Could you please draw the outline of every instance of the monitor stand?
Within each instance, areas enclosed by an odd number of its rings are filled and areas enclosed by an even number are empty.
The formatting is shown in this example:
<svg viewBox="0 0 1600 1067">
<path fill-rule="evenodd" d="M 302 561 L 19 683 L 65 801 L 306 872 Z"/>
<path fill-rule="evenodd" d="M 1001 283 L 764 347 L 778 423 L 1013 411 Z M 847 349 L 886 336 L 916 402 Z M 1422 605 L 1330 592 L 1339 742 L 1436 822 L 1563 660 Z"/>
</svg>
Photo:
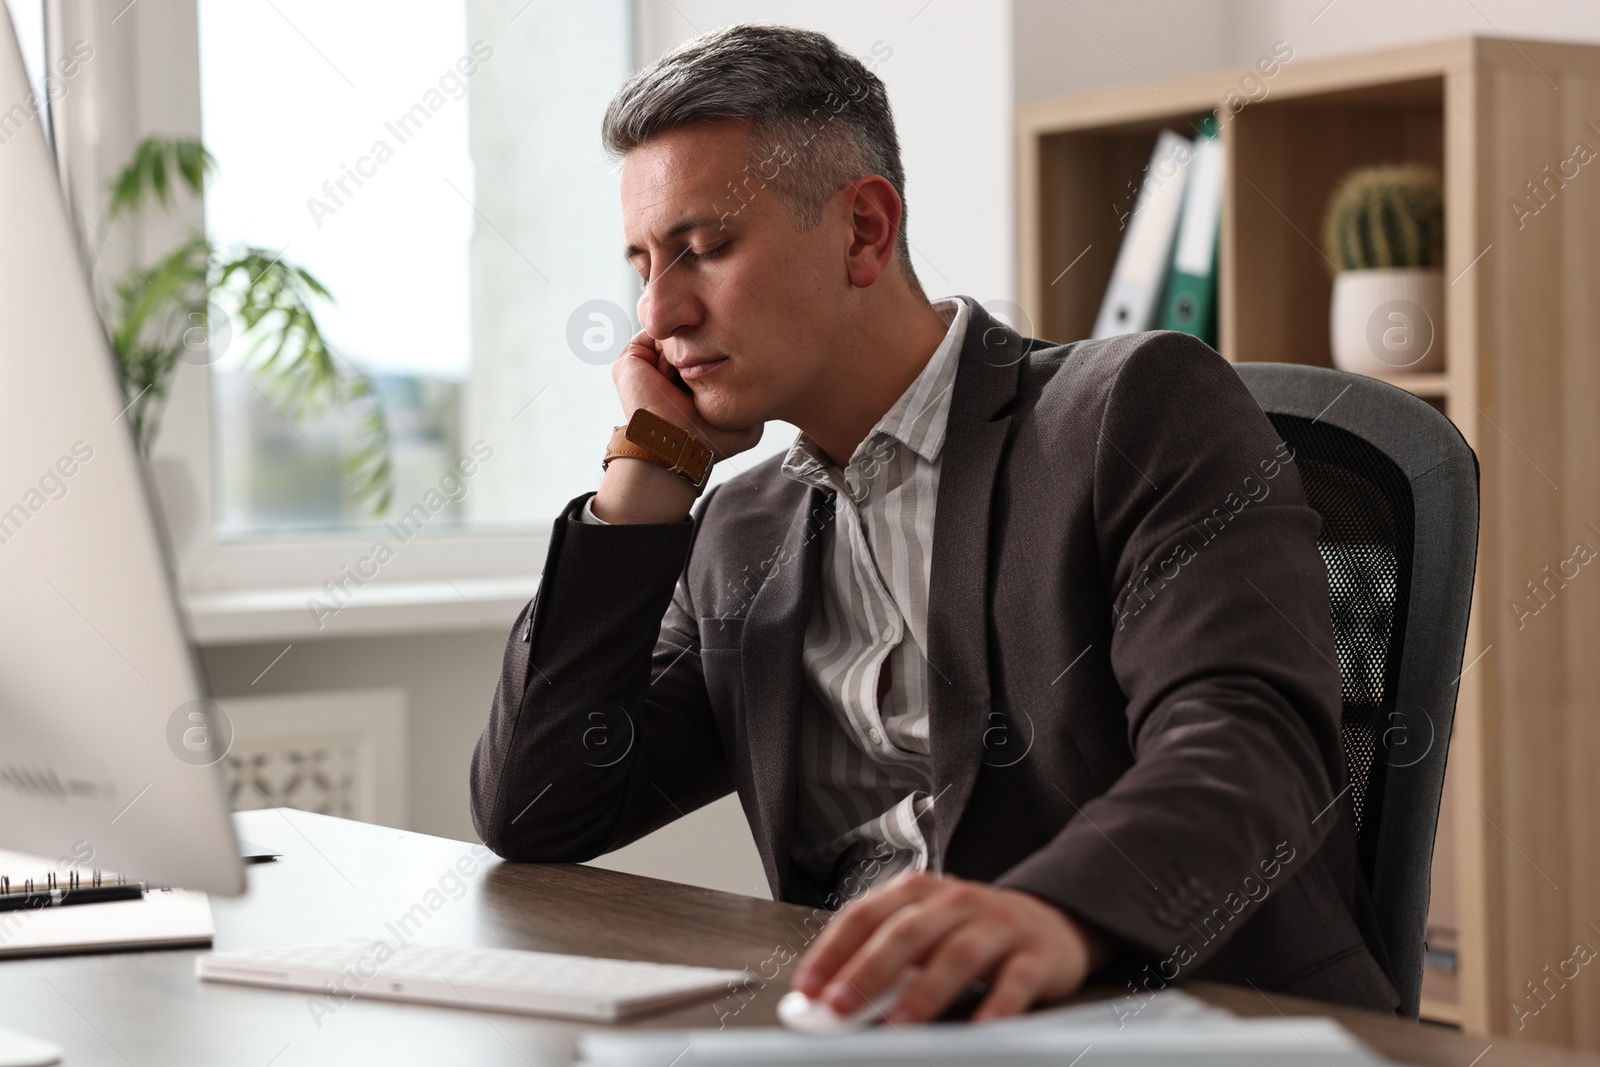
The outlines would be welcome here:
<svg viewBox="0 0 1600 1067">
<path fill-rule="evenodd" d="M 0 1028 L 0 1067 L 48 1067 L 63 1060 L 63 1051 L 58 1045 L 4 1028 Z"/>
</svg>

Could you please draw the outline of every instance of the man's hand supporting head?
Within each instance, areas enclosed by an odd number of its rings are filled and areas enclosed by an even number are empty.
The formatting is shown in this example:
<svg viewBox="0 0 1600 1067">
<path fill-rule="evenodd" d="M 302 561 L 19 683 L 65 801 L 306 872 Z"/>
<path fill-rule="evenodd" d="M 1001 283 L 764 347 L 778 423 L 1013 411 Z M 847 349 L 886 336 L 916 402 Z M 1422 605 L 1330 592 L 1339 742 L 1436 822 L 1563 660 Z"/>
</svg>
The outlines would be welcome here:
<svg viewBox="0 0 1600 1067">
<path fill-rule="evenodd" d="M 675 373 L 656 340 L 642 330 L 626 347 L 611 369 L 626 418 L 641 407 L 689 430 L 712 449 L 715 462 L 751 447 L 761 439 L 762 424 L 730 432 L 710 426 L 696 409 L 693 396 L 676 383 Z M 695 500 L 697 491 L 682 478 L 646 460 L 619 458 L 608 464 L 592 506 L 595 516 L 608 523 L 667 523 L 683 520 Z"/>
</svg>

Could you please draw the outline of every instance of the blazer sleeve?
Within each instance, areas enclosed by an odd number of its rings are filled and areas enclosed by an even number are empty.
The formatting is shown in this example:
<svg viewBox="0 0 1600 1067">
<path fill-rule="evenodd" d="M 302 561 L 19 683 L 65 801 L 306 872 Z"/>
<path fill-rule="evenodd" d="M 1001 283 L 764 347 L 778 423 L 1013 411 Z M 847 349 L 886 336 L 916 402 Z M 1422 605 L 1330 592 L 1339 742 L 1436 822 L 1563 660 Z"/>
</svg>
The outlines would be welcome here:
<svg viewBox="0 0 1600 1067">
<path fill-rule="evenodd" d="M 1316 544 L 1321 517 L 1308 505 L 1291 455 L 1233 369 L 1217 354 L 1188 335 L 1163 332 L 1135 336 L 1105 395 L 1095 460 L 1093 509 L 1105 580 L 1114 600 L 1109 656 L 1112 671 L 1126 698 L 1126 729 L 1134 763 L 1103 794 L 1085 801 L 1057 837 L 998 880 L 1050 900 L 1132 945 L 1198 966 L 1244 924 L 1204 922 L 1217 906 L 1236 914 L 1252 887 L 1289 882 L 1321 844 L 1338 813 L 1322 819 L 1343 784 L 1340 681 L 1331 627 L 1327 575 Z"/>
<path fill-rule="evenodd" d="M 701 671 L 696 619 L 684 573 L 693 543 L 715 490 L 692 518 L 673 524 L 587 524 L 577 517 L 589 494 L 574 499 L 555 522 L 538 593 L 520 613 L 510 634 L 487 725 L 477 743 L 471 762 L 471 810 L 475 828 L 485 844 L 506 859 L 530 862 L 581 862 L 615 849 L 731 791 L 732 784 Z"/>
</svg>

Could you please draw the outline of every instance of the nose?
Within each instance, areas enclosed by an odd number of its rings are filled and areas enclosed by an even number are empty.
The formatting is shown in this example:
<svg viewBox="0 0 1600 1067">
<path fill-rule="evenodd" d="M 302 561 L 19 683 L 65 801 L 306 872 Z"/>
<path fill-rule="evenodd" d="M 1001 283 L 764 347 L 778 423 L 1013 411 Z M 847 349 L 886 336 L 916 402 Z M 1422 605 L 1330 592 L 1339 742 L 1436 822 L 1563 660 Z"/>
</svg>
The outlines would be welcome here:
<svg viewBox="0 0 1600 1067">
<path fill-rule="evenodd" d="M 691 280 L 686 272 L 674 270 L 669 262 L 645 285 L 637 306 L 637 313 L 642 326 L 656 341 L 662 341 L 684 328 L 698 326 L 702 313 L 700 304 L 687 283 Z"/>
</svg>

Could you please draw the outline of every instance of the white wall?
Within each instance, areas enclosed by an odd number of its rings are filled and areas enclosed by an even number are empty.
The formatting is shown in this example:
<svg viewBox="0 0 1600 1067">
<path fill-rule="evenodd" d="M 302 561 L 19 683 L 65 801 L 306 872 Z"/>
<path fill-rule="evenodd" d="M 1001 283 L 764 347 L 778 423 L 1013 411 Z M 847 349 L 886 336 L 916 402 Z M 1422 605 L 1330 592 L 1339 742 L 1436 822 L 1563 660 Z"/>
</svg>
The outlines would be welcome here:
<svg viewBox="0 0 1600 1067">
<path fill-rule="evenodd" d="M 1600 5 L 1591 0 L 1424 0 L 1338 0 L 1322 12 L 1327 0 L 1245 0 L 1247 8 L 1241 25 L 1261 39 L 1283 38 L 1292 41 L 1299 56 L 1317 57 L 1469 35 L 1573 41 L 1591 43 L 1600 42 Z"/>
<path fill-rule="evenodd" d="M 1022 101 L 1130 85 L 1154 84 L 1227 66 L 1234 62 L 1238 0 L 1072 0 L 1013 0 L 1017 100 Z"/>
<path fill-rule="evenodd" d="M 626 311 L 635 300 L 636 273 L 620 254 L 624 241 L 619 208 L 619 174 L 602 156 L 599 125 L 612 94 L 631 69 L 630 0 L 536 0 L 524 11 L 527 0 L 469 0 L 470 38 L 492 39 L 497 53 L 474 80 L 470 104 L 475 209 L 482 214 L 472 242 L 472 365 L 464 400 L 462 441 L 489 440 L 497 452 L 464 502 L 469 520 L 484 522 L 548 522 L 573 496 L 593 488 L 599 474 L 598 459 L 620 414 L 608 366 L 582 361 L 568 345 L 569 320 L 579 308 L 600 300 Z M 621 339 L 634 332 L 623 322 L 611 326 Z"/>
<path fill-rule="evenodd" d="M 1250 63 L 1276 40 L 1288 41 L 1298 58 L 1322 57 L 1469 35 L 1600 42 L 1600 4 L 1589 0 L 1364 0 L 1138 0 L 1015 0 L 1016 95 L 1022 101 L 1137 84 L 1152 84 Z"/>
<path fill-rule="evenodd" d="M 219 699 L 394 686 L 405 690 L 408 721 L 407 828 L 447 837 L 476 840 L 468 810 L 468 767 L 473 746 L 484 725 L 499 674 L 505 639 L 488 629 L 475 633 L 396 635 L 206 647 L 200 654 L 210 691 Z"/>
</svg>

